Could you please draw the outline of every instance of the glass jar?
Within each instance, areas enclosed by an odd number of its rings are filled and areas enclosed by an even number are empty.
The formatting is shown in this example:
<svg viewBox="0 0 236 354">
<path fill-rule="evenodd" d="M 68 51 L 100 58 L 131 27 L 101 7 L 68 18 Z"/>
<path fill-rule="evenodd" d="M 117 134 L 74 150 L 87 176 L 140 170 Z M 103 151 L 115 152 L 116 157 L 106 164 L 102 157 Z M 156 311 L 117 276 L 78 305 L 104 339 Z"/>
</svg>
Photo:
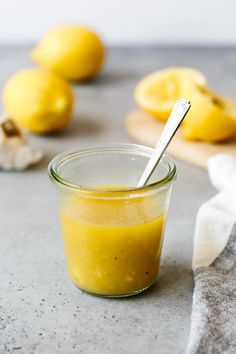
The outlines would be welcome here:
<svg viewBox="0 0 236 354">
<path fill-rule="evenodd" d="M 97 146 L 66 152 L 56 157 L 49 165 L 49 173 L 51 180 L 55 183 L 58 194 L 59 208 L 59 213 L 64 241 L 68 273 L 73 283 L 82 290 L 97 295 L 111 297 L 120 297 L 133 295 L 141 292 L 150 287 L 156 281 L 159 271 L 162 245 L 172 183 L 178 174 L 174 161 L 167 155 L 163 156 L 148 185 L 144 187 L 136 187 L 143 171 L 154 149 L 143 146 L 131 144 L 111 144 L 109 145 Z"/>
</svg>

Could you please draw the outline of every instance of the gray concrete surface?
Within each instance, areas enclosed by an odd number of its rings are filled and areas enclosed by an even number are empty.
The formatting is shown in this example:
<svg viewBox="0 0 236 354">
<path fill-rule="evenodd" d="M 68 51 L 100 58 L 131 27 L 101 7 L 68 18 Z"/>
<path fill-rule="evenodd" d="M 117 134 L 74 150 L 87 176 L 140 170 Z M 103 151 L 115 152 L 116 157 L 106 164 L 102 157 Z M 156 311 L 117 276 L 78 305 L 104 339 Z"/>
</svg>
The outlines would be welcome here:
<svg viewBox="0 0 236 354">
<path fill-rule="evenodd" d="M 179 161 L 180 176 L 174 187 L 163 252 L 161 272 L 158 282 L 148 291 L 142 295 L 122 300 L 111 300 L 94 297 L 81 292 L 73 286 L 67 276 L 65 269 L 63 247 L 56 211 L 56 203 L 53 186 L 48 179 L 46 169 L 49 160 L 58 153 L 73 147 L 103 142 L 124 142 L 129 140 L 124 130 L 124 116 L 134 105 L 132 94 L 134 86 L 143 75 L 156 69 L 169 65 L 186 65 L 198 67 L 204 71 L 213 87 L 225 93 L 232 94 L 235 87 L 236 49 L 208 49 L 146 48 L 114 49 L 109 51 L 106 65 L 103 74 L 91 83 L 74 86 L 77 100 L 74 118 L 70 125 L 62 133 L 49 137 L 32 137 L 33 143 L 45 150 L 46 156 L 40 165 L 22 173 L 0 173 L 0 353 L 49 354 L 53 353 L 68 354 L 72 353 L 153 354 L 184 353 L 189 331 L 193 282 L 191 267 L 192 241 L 196 212 L 201 203 L 213 195 L 214 191 L 209 184 L 206 172 Z M 1 48 L 0 53 L 0 86 L 13 73 L 19 69 L 30 65 L 27 49 L 18 48 Z"/>
</svg>

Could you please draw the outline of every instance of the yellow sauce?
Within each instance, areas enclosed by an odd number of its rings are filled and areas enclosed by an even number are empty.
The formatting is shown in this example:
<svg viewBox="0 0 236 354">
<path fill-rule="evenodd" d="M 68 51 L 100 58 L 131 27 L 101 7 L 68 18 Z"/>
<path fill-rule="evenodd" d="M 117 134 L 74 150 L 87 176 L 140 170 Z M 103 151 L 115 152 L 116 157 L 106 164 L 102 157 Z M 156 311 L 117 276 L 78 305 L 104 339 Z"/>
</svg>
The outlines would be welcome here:
<svg viewBox="0 0 236 354">
<path fill-rule="evenodd" d="M 84 290 L 92 293 L 109 296 L 115 296 L 128 295 L 142 290 L 150 286 L 155 280 L 159 271 L 165 215 L 158 212 L 154 197 L 140 197 L 131 199 L 99 199 L 71 196 L 64 202 L 60 212 L 69 275 L 75 285 Z"/>
</svg>

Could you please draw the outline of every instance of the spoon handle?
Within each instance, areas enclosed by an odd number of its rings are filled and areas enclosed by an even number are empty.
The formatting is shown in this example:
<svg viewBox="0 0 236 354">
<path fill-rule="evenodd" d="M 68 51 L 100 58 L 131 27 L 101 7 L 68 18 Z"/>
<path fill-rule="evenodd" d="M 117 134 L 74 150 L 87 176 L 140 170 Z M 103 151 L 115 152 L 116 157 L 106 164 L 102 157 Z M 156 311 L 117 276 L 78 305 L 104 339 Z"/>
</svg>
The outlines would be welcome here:
<svg viewBox="0 0 236 354">
<path fill-rule="evenodd" d="M 152 155 L 139 181 L 138 186 L 139 187 L 143 186 L 147 183 L 160 160 L 162 156 L 169 144 L 179 127 L 182 121 L 188 112 L 191 106 L 190 102 L 185 99 L 179 99 L 175 104 L 173 108 L 166 124 L 163 130 Z"/>
</svg>

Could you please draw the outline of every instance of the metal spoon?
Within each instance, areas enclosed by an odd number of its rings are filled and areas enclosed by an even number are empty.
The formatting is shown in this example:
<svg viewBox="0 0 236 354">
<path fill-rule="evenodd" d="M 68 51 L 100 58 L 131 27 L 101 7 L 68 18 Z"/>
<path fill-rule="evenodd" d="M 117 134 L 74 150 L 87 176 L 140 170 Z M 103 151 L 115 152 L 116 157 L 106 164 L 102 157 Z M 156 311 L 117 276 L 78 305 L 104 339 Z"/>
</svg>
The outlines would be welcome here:
<svg viewBox="0 0 236 354">
<path fill-rule="evenodd" d="M 138 186 L 139 187 L 146 185 L 150 178 L 156 167 L 160 161 L 162 156 L 169 144 L 189 110 L 191 106 L 190 102 L 185 99 L 179 99 L 175 104 L 173 108 L 166 124 L 159 139 L 152 155 L 139 181 Z"/>
</svg>

